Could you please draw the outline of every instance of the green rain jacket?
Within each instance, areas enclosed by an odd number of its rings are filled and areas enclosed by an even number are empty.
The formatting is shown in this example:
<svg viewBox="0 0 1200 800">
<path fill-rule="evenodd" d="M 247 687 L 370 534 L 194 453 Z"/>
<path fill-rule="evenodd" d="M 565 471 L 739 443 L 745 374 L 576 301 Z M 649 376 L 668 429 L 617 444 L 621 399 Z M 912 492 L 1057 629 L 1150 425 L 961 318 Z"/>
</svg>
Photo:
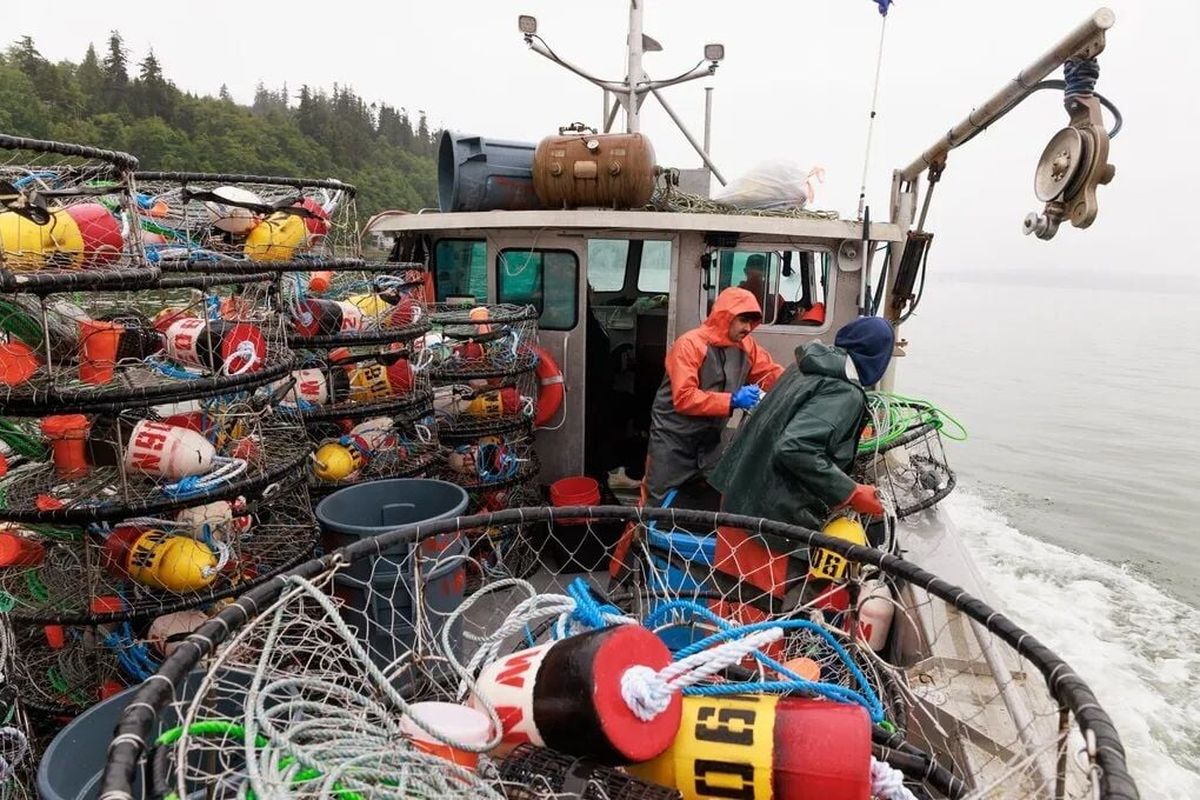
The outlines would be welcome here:
<svg viewBox="0 0 1200 800">
<path fill-rule="evenodd" d="M 796 364 L 790 365 L 740 429 L 737 436 L 720 461 L 710 480 L 723 494 L 723 511 L 759 517 L 819 530 L 833 508 L 847 501 L 856 484 L 849 476 L 866 416 L 866 396 L 846 351 L 817 342 L 795 349 Z"/>
</svg>

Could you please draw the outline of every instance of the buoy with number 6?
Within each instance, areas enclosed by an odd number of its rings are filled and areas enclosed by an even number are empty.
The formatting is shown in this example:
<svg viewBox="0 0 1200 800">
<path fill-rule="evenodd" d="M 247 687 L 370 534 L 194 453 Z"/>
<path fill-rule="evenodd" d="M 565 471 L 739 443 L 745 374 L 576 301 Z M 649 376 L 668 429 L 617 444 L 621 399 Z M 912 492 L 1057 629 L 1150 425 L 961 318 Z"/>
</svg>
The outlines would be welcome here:
<svg viewBox="0 0 1200 800">
<path fill-rule="evenodd" d="M 684 800 L 720 797 L 747 798 L 751 800 L 869 800 L 871 788 L 871 723 L 867 711 L 861 706 L 830 701 L 766 695 L 714 697 L 684 696 L 681 723 L 672 747 L 653 760 L 628 767 L 628 771 L 640 778 L 679 789 Z"/>
</svg>

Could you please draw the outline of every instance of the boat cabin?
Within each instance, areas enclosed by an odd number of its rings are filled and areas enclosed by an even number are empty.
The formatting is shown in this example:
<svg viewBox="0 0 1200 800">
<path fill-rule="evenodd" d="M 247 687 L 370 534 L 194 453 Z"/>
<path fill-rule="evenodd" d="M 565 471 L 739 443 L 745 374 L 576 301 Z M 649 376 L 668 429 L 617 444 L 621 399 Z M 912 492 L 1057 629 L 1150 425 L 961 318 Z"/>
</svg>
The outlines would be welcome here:
<svg viewBox="0 0 1200 800">
<path fill-rule="evenodd" d="M 642 474 L 652 398 L 662 382 L 666 350 L 676 336 L 701 324 L 719 292 L 733 285 L 749 289 L 758 297 L 765 319 L 753 336 L 781 363 L 790 363 L 795 347 L 815 339 L 830 340 L 837 328 L 856 317 L 864 304 L 878 305 L 885 291 L 869 285 L 872 257 L 887 245 L 904 241 L 898 225 L 872 223 L 865 243 L 862 223 L 822 218 L 615 210 L 534 211 L 384 214 L 368 224 L 368 233 L 394 239 L 393 255 L 403 261 L 417 254 L 430 263 L 435 300 L 533 305 L 539 312 L 539 342 L 562 369 L 566 391 L 563 406 L 554 420 L 536 432 L 543 482 L 587 471 L 594 465 L 625 466 L 631 475 Z"/>
</svg>

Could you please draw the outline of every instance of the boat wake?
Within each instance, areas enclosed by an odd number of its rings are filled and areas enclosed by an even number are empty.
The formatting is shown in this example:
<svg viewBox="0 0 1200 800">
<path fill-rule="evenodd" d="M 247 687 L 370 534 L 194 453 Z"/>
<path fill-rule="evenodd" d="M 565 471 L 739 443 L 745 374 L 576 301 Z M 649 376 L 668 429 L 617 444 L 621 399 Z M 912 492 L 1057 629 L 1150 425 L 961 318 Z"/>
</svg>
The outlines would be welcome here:
<svg viewBox="0 0 1200 800">
<path fill-rule="evenodd" d="M 977 491 L 960 491 L 947 500 L 948 509 L 980 564 L 1000 609 L 1060 654 L 1087 680 L 1121 733 L 1129 765 L 1144 798 L 1200 798 L 1200 638 L 1200 611 L 1174 599 L 1122 567 L 1085 556 L 1039 540 L 1019 531 Z"/>
</svg>

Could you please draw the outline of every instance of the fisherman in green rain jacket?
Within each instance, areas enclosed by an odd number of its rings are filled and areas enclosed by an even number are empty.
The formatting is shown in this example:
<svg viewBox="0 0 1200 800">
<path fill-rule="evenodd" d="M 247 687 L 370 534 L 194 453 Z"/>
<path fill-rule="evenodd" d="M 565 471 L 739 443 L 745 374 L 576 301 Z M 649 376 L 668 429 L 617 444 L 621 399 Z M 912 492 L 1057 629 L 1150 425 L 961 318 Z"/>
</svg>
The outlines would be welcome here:
<svg viewBox="0 0 1200 800">
<path fill-rule="evenodd" d="M 766 518 L 819 531 L 832 510 L 848 506 L 862 514 L 878 516 L 884 514 L 875 487 L 857 483 L 846 473 L 852 468 L 862 430 L 867 420 L 865 387 L 873 386 L 883 377 L 893 352 L 894 334 L 890 324 L 877 316 L 855 320 L 838 331 L 833 348 L 818 341 L 796 348 L 794 362 L 758 405 L 716 467 L 710 482 L 723 493 L 723 512 Z"/>
</svg>

